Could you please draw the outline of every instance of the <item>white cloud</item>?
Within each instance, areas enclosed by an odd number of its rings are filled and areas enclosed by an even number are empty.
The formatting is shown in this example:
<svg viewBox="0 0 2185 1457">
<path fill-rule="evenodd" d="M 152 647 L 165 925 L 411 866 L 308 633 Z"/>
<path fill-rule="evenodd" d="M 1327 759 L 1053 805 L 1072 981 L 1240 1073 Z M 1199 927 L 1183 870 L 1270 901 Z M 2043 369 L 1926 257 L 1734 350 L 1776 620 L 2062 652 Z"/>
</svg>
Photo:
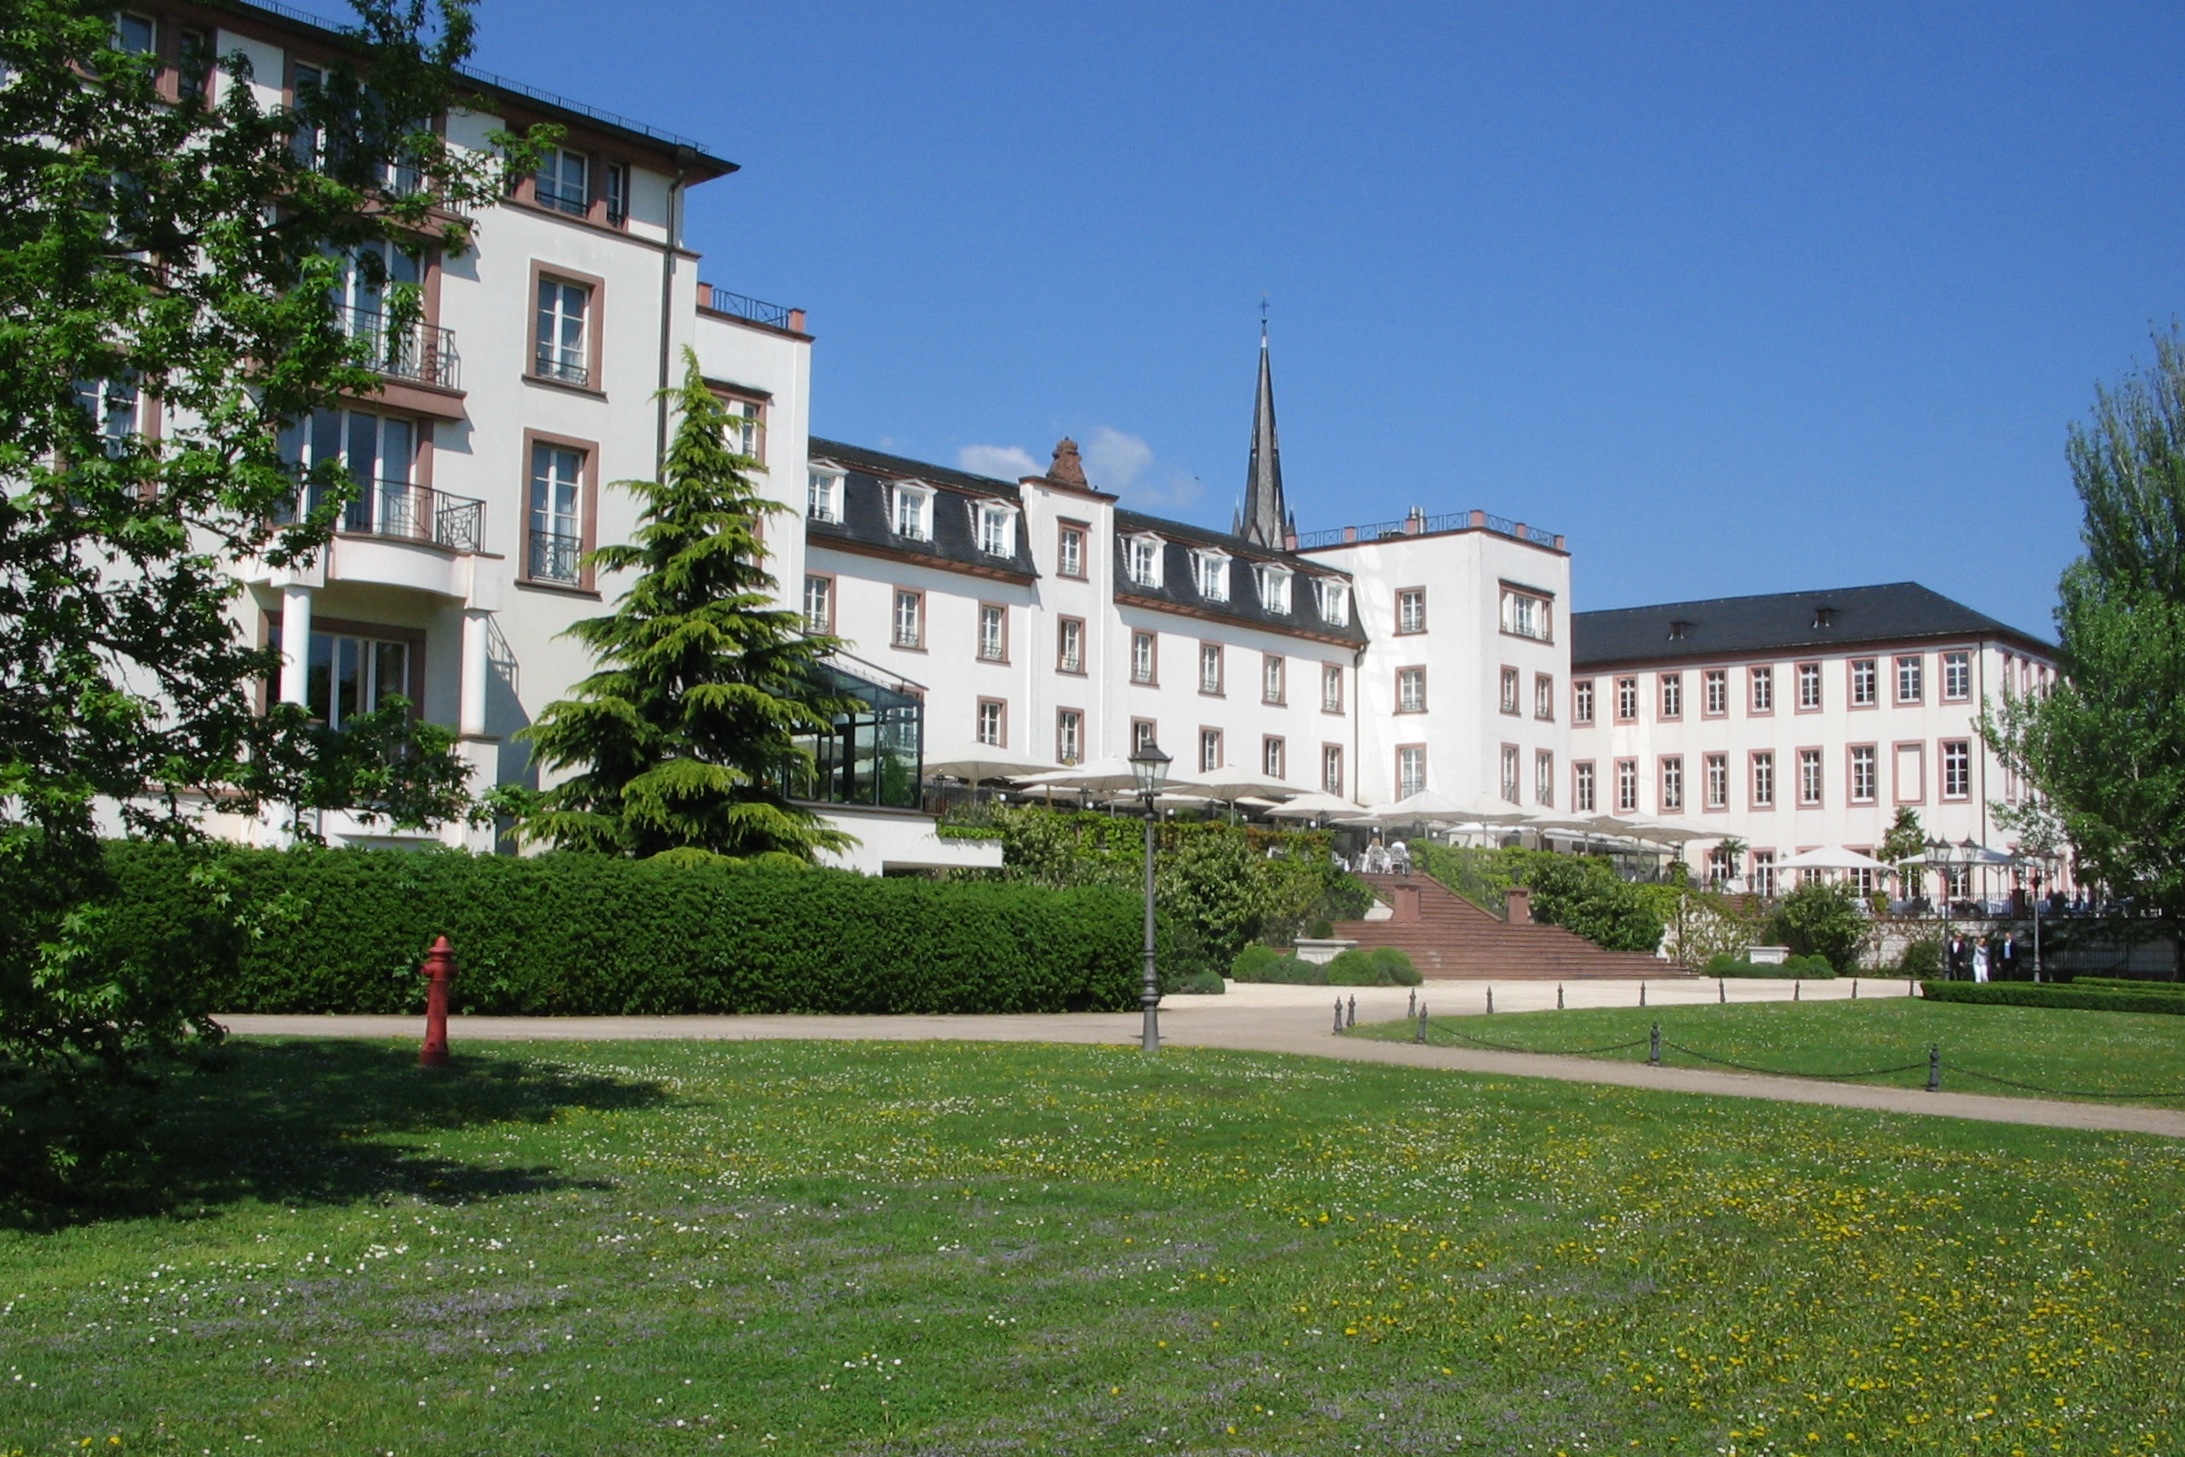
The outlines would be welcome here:
<svg viewBox="0 0 2185 1457">
<path fill-rule="evenodd" d="M 1040 474 L 1042 469 L 1031 454 L 1019 447 L 1008 445 L 974 444 L 958 448 L 956 462 L 959 469 L 972 473 L 1012 481 L 1025 476 Z"/>
<path fill-rule="evenodd" d="M 1103 490 L 1129 497 L 1128 504 L 1136 509 L 1183 510 L 1195 502 L 1200 494 L 1200 482 L 1186 471 L 1160 465 L 1151 446 L 1142 438 L 1104 425 L 1091 431 L 1081 449 L 1090 483 Z"/>
</svg>

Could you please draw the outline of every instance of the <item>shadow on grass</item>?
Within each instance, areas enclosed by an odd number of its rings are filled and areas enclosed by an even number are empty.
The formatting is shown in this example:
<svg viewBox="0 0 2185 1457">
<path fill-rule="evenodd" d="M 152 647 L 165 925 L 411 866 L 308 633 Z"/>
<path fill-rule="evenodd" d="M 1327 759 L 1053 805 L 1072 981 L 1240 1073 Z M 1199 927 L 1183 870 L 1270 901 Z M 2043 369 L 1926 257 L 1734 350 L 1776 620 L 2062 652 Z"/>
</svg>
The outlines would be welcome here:
<svg viewBox="0 0 2185 1457">
<path fill-rule="evenodd" d="M 202 1066 L 173 1069 L 152 1099 L 157 1114 L 127 1177 L 67 1205 L 0 1205 L 0 1225 L 34 1230 L 144 1216 L 205 1217 L 246 1199 L 285 1204 L 343 1204 L 371 1198 L 408 1197 L 449 1204 L 557 1189 L 608 1187 L 599 1180 L 567 1178 L 548 1165 L 471 1162 L 414 1147 L 418 1136 L 495 1124 L 541 1125 L 564 1109 L 613 1110 L 657 1106 L 669 1095 L 657 1084 L 540 1066 L 515 1058 L 461 1057 L 437 1071 L 419 1068 L 414 1047 L 331 1040 L 231 1044 L 208 1055 Z"/>
</svg>

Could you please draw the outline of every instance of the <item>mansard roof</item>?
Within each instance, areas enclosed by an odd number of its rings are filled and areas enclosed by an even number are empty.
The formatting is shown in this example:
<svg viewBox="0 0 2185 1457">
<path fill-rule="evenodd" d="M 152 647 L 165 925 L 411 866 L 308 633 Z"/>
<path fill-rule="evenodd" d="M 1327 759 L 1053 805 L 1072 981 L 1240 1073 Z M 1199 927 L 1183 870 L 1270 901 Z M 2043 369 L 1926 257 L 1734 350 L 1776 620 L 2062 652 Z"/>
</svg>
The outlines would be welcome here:
<svg viewBox="0 0 2185 1457">
<path fill-rule="evenodd" d="M 2000 639 L 2029 652 L 2053 656 L 2054 646 L 1913 582 L 1701 600 L 1572 614 L 1572 669 L 1579 671 L 1657 661 L 1672 662 L 1775 653 L 1826 652 L 1849 648 L 1942 639 L 1967 640 Z"/>
<path fill-rule="evenodd" d="M 1115 512 L 1115 593 L 1118 600 L 1310 638 L 1359 646 L 1366 641 L 1351 575 L 1286 551 L 1269 549 L 1243 537 L 1119 508 Z M 1249 567 L 1265 564 L 1283 567 L 1293 574 L 1290 613 L 1271 612 L 1261 604 L 1256 582 L 1233 570 L 1228 600 L 1211 600 L 1201 594 L 1189 560 L 1193 550 L 1218 551 Z M 1141 534 L 1159 537 L 1164 546 L 1160 585 L 1139 584 L 1127 576 L 1127 539 Z M 1316 578 L 1340 582 L 1349 588 L 1345 624 L 1330 624 L 1320 614 L 1311 583 Z"/>
<path fill-rule="evenodd" d="M 814 462 L 827 462 L 882 479 L 912 479 L 978 494 L 1004 496 L 1013 501 L 1021 499 L 1018 484 L 815 436 L 808 440 L 808 458 Z"/>
<path fill-rule="evenodd" d="M 1014 484 L 815 437 L 809 441 L 809 460 L 843 468 L 842 519 L 836 523 L 805 518 L 807 544 L 899 559 L 933 567 L 1025 582 L 1037 579 L 1027 531 L 1020 516 L 1011 557 L 993 557 L 979 548 L 971 506 L 982 501 L 1021 507 L 1020 491 Z M 896 533 L 887 488 L 900 480 L 935 487 L 930 540 L 921 540 Z"/>
</svg>

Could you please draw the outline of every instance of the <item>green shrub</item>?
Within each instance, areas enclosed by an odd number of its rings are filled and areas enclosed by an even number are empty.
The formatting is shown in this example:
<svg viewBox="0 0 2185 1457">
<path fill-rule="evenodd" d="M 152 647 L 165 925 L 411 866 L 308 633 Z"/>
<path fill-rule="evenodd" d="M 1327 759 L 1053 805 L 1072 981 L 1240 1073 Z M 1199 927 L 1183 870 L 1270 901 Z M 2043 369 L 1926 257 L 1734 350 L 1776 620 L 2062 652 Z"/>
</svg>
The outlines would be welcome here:
<svg viewBox="0 0 2185 1457">
<path fill-rule="evenodd" d="M 1330 920 L 1323 918 L 1313 922 L 1307 933 L 1310 939 L 1328 939 L 1332 937 L 1333 931 L 1333 924 Z"/>
<path fill-rule="evenodd" d="M 1791 957 L 1780 963 L 1756 963 L 1720 954 L 1709 961 L 1704 970 L 1704 975 L 1722 978 L 1765 978 L 1811 980 L 1836 979 L 1837 973 L 1825 960 L 1817 957 Z"/>
<path fill-rule="evenodd" d="M 1899 960 L 1897 971 L 1901 975 L 1922 979 L 1940 977 L 1944 969 L 1944 943 L 1938 939 L 1924 938 L 1909 942 Z"/>
<path fill-rule="evenodd" d="M 1220 995 L 1226 993 L 1226 984 L 1220 974 L 1204 969 L 1192 973 L 1183 980 L 1177 991 L 1182 994 L 1197 995 Z"/>
<path fill-rule="evenodd" d="M 109 929 L 123 944 L 158 949 L 201 912 L 204 892 L 189 879 L 191 865 L 210 865 L 223 889 L 230 934 L 197 938 L 186 974 L 205 978 L 211 1003 L 223 1011 L 401 1013 L 423 1006 L 417 964 L 436 933 L 450 937 L 460 972 L 452 987 L 454 1011 L 507 1014 L 584 1015 L 718 1012 L 909 1013 L 1123 1010 L 1136 1005 L 1141 971 L 1141 901 L 1127 892 L 887 878 L 719 861 L 665 865 L 567 852 L 527 858 L 350 850 L 267 851 L 114 843 L 105 852 L 120 886 Z"/>
<path fill-rule="evenodd" d="M 1242 983 L 1309 985 L 1328 985 L 1327 967 L 1323 964 L 1308 962 L 1296 957 L 1283 955 L 1264 947 L 1255 947 L 1240 955 L 1233 969 L 1233 980 Z M 1253 955 L 1254 951 L 1266 953 L 1262 956 Z"/>
<path fill-rule="evenodd" d="M 1532 889 L 1531 910 L 1535 920 L 1565 928 L 1605 949 L 1649 953 L 1658 949 L 1665 931 L 1657 889 L 1624 882 L 1605 858 L 1538 852 L 1504 852 L 1517 861 L 1521 882 Z"/>
<path fill-rule="evenodd" d="M 1179 957 L 1187 970 L 1225 968 L 1253 940 L 1286 943 L 1312 919 L 1362 916 L 1372 898 L 1363 885 L 1334 867 L 1328 832 L 1273 830 L 1215 822 L 1162 821 L 1156 829 L 1156 897 L 1164 919 L 1163 963 Z M 1000 832 L 1004 861 L 1002 869 L 958 872 L 962 879 L 1027 883 L 1057 888 L 1101 886 L 1142 893 L 1144 822 L 1101 814 L 1021 806 L 988 808 L 983 814 Z"/>
<path fill-rule="evenodd" d="M 1376 948 L 1372 953 L 1375 963 L 1388 979 L 1384 984 L 1411 986 L 1422 985 L 1423 977 L 1406 953 L 1395 947 Z"/>
<path fill-rule="evenodd" d="M 1340 953 L 1325 966 L 1325 984 L 1337 986 L 1366 987 L 1420 984 L 1421 978 L 1406 954 L 1395 948 L 1368 949 L 1353 947 Z"/>
<path fill-rule="evenodd" d="M 2055 1009 L 2076 1009 L 2185 1015 L 2185 997 L 2153 995 L 2119 989 L 2048 983 L 2008 982 L 1922 981 L 1922 995 L 1931 1000 L 1990 1005 L 2003 1005 Z"/>
<path fill-rule="evenodd" d="M 1776 940 L 1798 954 L 1823 957 L 1837 971 L 1848 973 L 1855 968 L 1858 950 L 1869 926 L 1857 896 L 1843 885 L 1808 879 L 1781 900 L 1774 917 L 1773 929 Z"/>
<path fill-rule="evenodd" d="M 2075 976 L 2067 985 L 2091 989 L 2116 990 L 2145 994 L 2185 997 L 2185 983 L 2114 977 L 2092 976 Z"/>
</svg>

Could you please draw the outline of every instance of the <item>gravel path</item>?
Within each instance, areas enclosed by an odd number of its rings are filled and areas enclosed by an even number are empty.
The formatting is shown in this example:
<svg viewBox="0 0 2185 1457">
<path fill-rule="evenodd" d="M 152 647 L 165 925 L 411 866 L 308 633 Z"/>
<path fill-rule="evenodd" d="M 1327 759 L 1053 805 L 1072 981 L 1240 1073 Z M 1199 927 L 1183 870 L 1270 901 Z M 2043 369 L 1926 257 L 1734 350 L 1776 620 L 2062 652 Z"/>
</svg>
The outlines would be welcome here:
<svg viewBox="0 0 2185 1457">
<path fill-rule="evenodd" d="M 1166 1045 L 1283 1053 L 1521 1077 L 2052 1127 L 2135 1132 L 2185 1140 L 2185 1110 L 1902 1089 L 1588 1059 L 1387 1042 L 1333 1035 L 1333 989 L 1234 984 L 1224 997 L 1169 997 L 1161 1009 L 1161 1031 Z M 465 1041 L 748 1040 L 752 1039 L 1037 1041 L 1079 1043 L 1134 1043 L 1141 1032 L 1138 1013 L 1066 1015 L 875 1016 L 451 1017 L 450 1041 L 458 1056 Z M 1563 989 L 1566 1007 L 1637 1006 L 1643 984 L 1648 1006 L 1792 1000 L 1793 983 L 1750 980 L 1725 984 L 1695 979 L 1568 983 Z M 421 1017 L 234 1015 L 219 1018 L 236 1035 L 422 1038 Z M 1430 982 L 1420 990 L 1434 1016 L 1484 1013 L 1487 986 L 1468 982 Z M 1407 988 L 1343 990 L 1364 1022 L 1393 1020 L 1407 1014 Z M 1493 987 L 1496 1011 L 1540 1010 L 1556 1006 L 1555 983 L 1521 982 Z M 1795 994 L 1809 1001 L 1850 997 L 1849 981 L 1798 986 Z M 1858 996 L 1904 996 L 1905 982 L 1861 981 Z"/>
</svg>

